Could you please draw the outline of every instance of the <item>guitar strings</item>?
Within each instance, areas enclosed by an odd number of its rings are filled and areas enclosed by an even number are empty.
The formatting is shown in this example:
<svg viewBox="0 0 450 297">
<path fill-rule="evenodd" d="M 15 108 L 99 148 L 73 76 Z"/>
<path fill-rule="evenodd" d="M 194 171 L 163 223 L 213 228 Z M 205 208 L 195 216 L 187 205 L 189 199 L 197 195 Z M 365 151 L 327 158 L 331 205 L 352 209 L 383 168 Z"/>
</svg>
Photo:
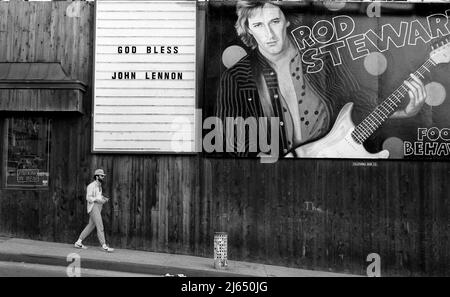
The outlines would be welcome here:
<svg viewBox="0 0 450 297">
<path fill-rule="evenodd" d="M 362 144 L 375 130 L 379 128 L 384 121 L 393 113 L 401 102 L 401 99 L 409 92 L 404 81 L 400 87 L 399 87 L 370 113 L 355 129 L 351 134 L 354 139 L 357 143 Z M 436 65 L 430 58 L 425 63 L 420 66 L 413 74 L 417 76 L 421 76 L 424 77 L 425 72 L 430 72 L 429 67 Z M 406 81 L 410 82 L 414 80 L 409 76 Z M 383 112 L 383 109 L 388 112 L 387 113 Z"/>
</svg>

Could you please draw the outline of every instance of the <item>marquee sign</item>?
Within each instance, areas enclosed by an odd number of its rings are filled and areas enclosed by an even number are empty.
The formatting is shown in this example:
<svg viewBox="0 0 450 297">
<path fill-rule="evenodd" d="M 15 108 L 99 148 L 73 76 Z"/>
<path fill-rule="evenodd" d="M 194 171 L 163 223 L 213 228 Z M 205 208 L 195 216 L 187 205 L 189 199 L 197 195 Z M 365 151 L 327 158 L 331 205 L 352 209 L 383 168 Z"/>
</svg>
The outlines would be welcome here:
<svg viewBox="0 0 450 297">
<path fill-rule="evenodd" d="M 95 35 L 95 53 L 93 119 L 93 152 L 193 152 L 195 148 L 195 111 L 196 1 L 121 1 L 99 0 L 96 2 Z"/>
</svg>

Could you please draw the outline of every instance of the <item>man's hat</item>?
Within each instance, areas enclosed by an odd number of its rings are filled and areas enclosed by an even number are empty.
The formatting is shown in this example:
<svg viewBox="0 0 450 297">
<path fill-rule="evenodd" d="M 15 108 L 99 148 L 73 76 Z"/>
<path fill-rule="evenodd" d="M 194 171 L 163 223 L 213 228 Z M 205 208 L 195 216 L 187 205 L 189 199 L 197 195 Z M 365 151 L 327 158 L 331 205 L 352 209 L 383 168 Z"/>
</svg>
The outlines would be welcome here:
<svg viewBox="0 0 450 297">
<path fill-rule="evenodd" d="M 94 177 L 96 175 L 103 175 L 104 177 L 105 174 L 103 170 L 104 169 L 96 169 L 94 173 Z"/>
</svg>

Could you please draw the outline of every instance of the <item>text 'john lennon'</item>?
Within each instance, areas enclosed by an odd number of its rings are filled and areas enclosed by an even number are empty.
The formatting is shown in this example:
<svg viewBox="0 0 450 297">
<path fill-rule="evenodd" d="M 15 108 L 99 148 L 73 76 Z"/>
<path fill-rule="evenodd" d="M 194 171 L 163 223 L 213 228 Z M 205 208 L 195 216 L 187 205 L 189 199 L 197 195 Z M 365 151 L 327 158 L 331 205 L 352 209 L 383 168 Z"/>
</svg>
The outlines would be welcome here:
<svg viewBox="0 0 450 297">
<path fill-rule="evenodd" d="M 141 74 L 143 74 L 143 79 L 152 80 L 182 80 L 183 78 L 183 73 L 181 72 L 146 72 Z M 113 72 L 112 79 L 125 80 L 130 80 L 137 79 L 137 73 L 135 72 Z"/>
</svg>

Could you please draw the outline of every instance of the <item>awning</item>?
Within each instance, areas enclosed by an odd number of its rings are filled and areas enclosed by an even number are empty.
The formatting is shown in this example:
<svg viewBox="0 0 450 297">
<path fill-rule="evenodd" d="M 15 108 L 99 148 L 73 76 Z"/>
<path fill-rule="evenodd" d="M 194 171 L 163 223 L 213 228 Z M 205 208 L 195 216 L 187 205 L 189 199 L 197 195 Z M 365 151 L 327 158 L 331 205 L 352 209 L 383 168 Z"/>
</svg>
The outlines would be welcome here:
<svg viewBox="0 0 450 297">
<path fill-rule="evenodd" d="M 0 63 L 0 111 L 28 112 L 32 111 L 39 112 L 76 112 L 83 113 L 82 103 L 83 101 L 83 94 L 86 90 L 86 85 L 80 81 L 69 78 L 59 63 Z"/>
</svg>

